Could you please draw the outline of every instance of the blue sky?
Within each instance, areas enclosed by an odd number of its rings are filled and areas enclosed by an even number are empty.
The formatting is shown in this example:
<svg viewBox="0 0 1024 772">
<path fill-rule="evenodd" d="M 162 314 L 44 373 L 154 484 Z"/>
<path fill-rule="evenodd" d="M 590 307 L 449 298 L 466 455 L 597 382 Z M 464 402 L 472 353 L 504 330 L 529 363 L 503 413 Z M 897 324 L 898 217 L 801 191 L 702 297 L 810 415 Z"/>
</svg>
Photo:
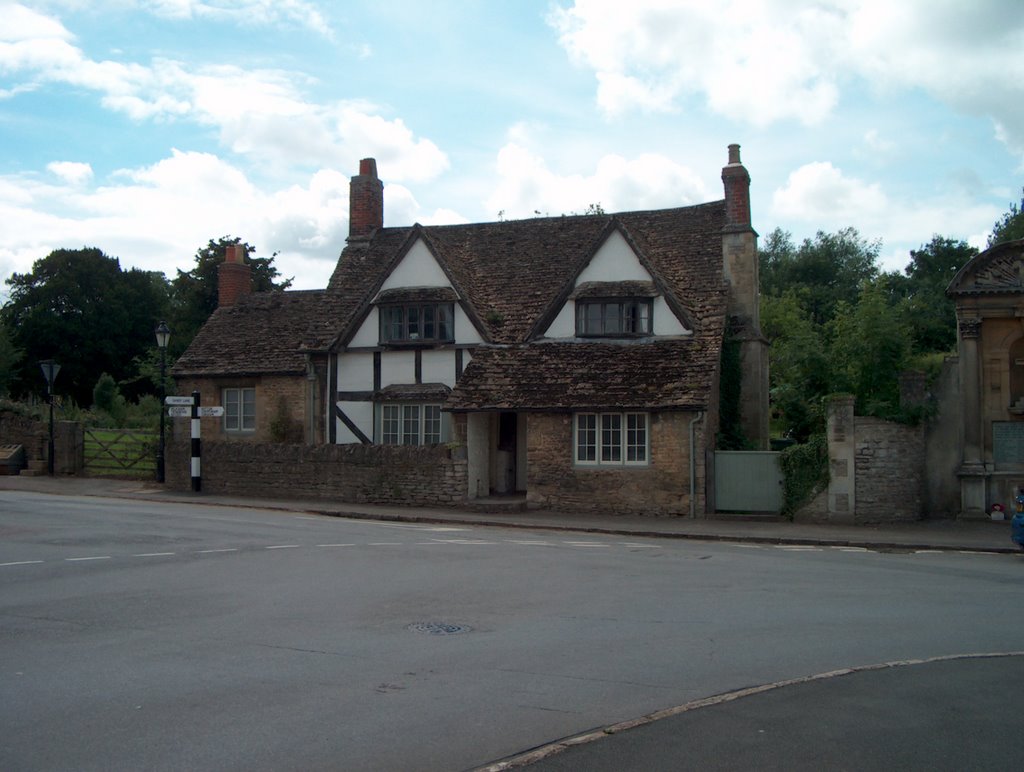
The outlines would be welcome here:
<svg viewBox="0 0 1024 772">
<path fill-rule="evenodd" d="M 779 226 L 799 239 L 849 226 L 880 242 L 883 268 L 902 269 L 912 250 L 939 234 L 982 246 L 994 221 L 1020 198 L 1024 177 L 1024 4 L 1016 0 L 630 0 L 473 0 L 425 2 L 280 0 L 0 0 L 0 278 L 28 270 L 53 249 L 95 246 L 129 266 L 175 275 L 211 237 L 239 236 L 275 262 L 296 288 L 324 287 L 348 233 L 348 181 L 362 157 L 375 157 L 385 186 L 385 224 L 465 222 L 581 212 L 594 202 L 611 211 L 677 206 L 722 198 L 720 175 L 729 143 L 738 142 L 752 179 L 753 224 L 763 236 Z"/>
</svg>

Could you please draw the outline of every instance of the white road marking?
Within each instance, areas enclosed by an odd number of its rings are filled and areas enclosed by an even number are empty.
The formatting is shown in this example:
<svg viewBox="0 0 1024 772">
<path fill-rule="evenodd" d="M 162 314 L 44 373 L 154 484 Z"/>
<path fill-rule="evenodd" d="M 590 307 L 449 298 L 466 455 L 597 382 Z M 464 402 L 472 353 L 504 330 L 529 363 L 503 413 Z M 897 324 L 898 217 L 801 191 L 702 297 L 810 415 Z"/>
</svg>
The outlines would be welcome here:
<svg viewBox="0 0 1024 772">
<path fill-rule="evenodd" d="M 297 544 L 287 544 L 285 545 L 276 545 L 266 546 L 265 549 L 269 550 L 286 549 L 297 548 L 301 546 Z"/>
<path fill-rule="evenodd" d="M 775 545 L 778 549 L 797 552 L 802 551 L 806 552 L 815 551 L 821 551 L 821 548 L 816 546 L 802 545 Z"/>
<path fill-rule="evenodd" d="M 367 547 L 368 546 L 404 546 L 404 543 L 398 542 L 375 542 L 373 543 L 368 543 Z"/>
<path fill-rule="evenodd" d="M 334 544 L 318 544 L 314 546 L 319 547 L 328 548 L 339 547 L 344 547 L 357 546 L 353 543 L 336 543 Z"/>
<path fill-rule="evenodd" d="M 5 566 L 14 566 L 35 564 L 39 564 L 45 562 L 41 560 L 30 560 L 28 561 L 16 561 L 12 562 L 0 563 L 0 567 Z"/>
<path fill-rule="evenodd" d="M 201 550 L 196 553 L 197 554 L 224 553 L 229 552 L 234 552 L 239 550 L 236 548 L 221 548 L 219 549 L 213 549 Z"/>
<path fill-rule="evenodd" d="M 618 546 L 623 546 L 631 548 L 661 549 L 663 545 L 651 544 L 646 544 L 626 542 L 620 542 Z"/>
<path fill-rule="evenodd" d="M 577 547 L 607 547 L 611 545 L 605 543 L 585 542 L 563 541 L 562 543 L 568 546 Z"/>
<path fill-rule="evenodd" d="M 541 540 L 506 540 L 510 543 L 519 545 L 536 546 L 553 546 L 552 542 Z"/>
<path fill-rule="evenodd" d="M 493 541 L 467 539 L 436 539 L 437 543 L 469 545 L 494 545 L 498 543 Z"/>
<path fill-rule="evenodd" d="M 177 553 L 171 552 L 157 552 L 155 553 L 146 553 L 136 554 L 132 557 L 144 557 L 167 556 L 172 556 Z"/>
<path fill-rule="evenodd" d="M 97 560 L 102 560 L 111 559 L 111 556 L 90 556 L 88 557 L 65 558 L 64 560 L 70 562 L 88 561 Z"/>
</svg>

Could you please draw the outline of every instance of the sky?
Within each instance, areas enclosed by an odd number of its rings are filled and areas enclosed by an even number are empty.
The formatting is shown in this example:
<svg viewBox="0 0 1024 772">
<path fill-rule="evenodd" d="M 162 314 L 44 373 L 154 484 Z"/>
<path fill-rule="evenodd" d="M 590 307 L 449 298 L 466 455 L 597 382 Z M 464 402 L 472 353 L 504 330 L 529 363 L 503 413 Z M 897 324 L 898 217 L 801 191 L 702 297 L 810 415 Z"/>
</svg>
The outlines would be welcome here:
<svg viewBox="0 0 1024 772">
<path fill-rule="evenodd" d="M 126 268 L 161 271 L 170 278 L 193 267 L 196 250 L 223 236 L 240 237 L 275 264 L 296 289 L 324 288 L 345 243 L 348 227 L 348 184 L 361 158 L 374 157 L 385 186 L 385 225 L 462 223 L 579 213 L 596 203 L 608 212 L 683 206 L 723 198 L 721 175 L 729 143 L 738 143 L 750 176 L 753 225 L 762 237 L 779 227 L 797 241 L 850 226 L 880 245 L 880 268 L 901 271 L 915 250 L 939 234 L 983 247 L 994 222 L 1020 198 L 1024 180 L 1024 3 L 1019 0 L 674 0 L 344 0 L 0 0 L 0 279 L 25 272 L 55 248 L 98 247 Z"/>
</svg>

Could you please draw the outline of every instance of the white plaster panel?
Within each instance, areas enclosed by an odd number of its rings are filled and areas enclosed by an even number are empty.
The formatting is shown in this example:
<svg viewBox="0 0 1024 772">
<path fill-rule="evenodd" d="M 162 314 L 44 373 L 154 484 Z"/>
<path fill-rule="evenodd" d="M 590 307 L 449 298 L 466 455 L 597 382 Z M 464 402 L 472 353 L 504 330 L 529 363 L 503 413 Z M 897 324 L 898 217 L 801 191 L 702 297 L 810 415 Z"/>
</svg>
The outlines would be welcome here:
<svg viewBox="0 0 1024 772">
<path fill-rule="evenodd" d="M 337 387 L 339 391 L 365 391 L 373 389 L 373 354 L 368 352 L 340 354 L 338 358 Z"/>
<path fill-rule="evenodd" d="M 415 384 L 415 356 L 413 351 L 386 351 L 381 354 L 381 388 L 396 384 Z"/>
<path fill-rule="evenodd" d="M 482 343 L 483 341 L 479 333 L 474 325 L 460 305 L 456 303 L 454 310 L 454 324 L 455 342 L 461 344 L 469 344 Z"/>
<path fill-rule="evenodd" d="M 451 287 L 449 280 L 422 240 L 418 240 L 384 282 L 381 290 L 412 287 Z"/>
<path fill-rule="evenodd" d="M 451 349 L 436 351 L 422 351 L 422 382 L 427 383 L 442 383 L 451 387 L 455 386 L 455 351 Z"/>
<path fill-rule="evenodd" d="M 690 334 L 690 330 L 685 327 L 669 306 L 664 297 L 656 297 L 653 302 L 652 317 L 653 325 L 652 330 L 653 334 L 665 336 Z"/>
<path fill-rule="evenodd" d="M 374 428 L 373 423 L 374 417 L 373 404 L 369 402 L 339 402 L 338 405 L 341 410 L 366 436 L 372 440 L 374 436 Z M 337 442 L 340 444 L 361 443 L 361 439 L 355 436 L 340 419 L 336 419 L 337 429 Z"/>
<path fill-rule="evenodd" d="M 614 231 L 601 246 L 577 279 L 577 284 L 585 282 L 629 281 L 652 281 L 652 277 L 643 267 L 632 249 L 620 233 Z"/>
<path fill-rule="evenodd" d="M 370 347 L 377 346 L 379 341 L 379 310 L 374 306 L 348 345 L 350 347 Z"/>
<path fill-rule="evenodd" d="M 575 303 L 572 299 L 564 304 L 559 313 L 549 327 L 543 334 L 544 337 L 553 338 L 570 338 L 575 336 Z"/>
</svg>

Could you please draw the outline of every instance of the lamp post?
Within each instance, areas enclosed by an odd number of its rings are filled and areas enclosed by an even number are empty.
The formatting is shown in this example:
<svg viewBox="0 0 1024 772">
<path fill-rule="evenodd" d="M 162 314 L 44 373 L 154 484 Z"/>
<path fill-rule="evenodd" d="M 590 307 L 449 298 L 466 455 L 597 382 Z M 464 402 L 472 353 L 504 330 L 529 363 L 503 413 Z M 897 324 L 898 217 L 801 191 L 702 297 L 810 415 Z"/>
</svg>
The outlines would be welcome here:
<svg viewBox="0 0 1024 772">
<path fill-rule="evenodd" d="M 170 330 L 165 321 L 160 321 L 155 330 L 155 334 L 160 354 L 160 420 L 159 427 L 160 435 L 156 463 L 156 479 L 158 483 L 165 483 L 165 428 L 164 405 L 166 394 L 165 382 L 166 350 L 170 335 Z"/>
<path fill-rule="evenodd" d="M 39 361 L 40 366 L 45 378 L 47 382 L 47 390 L 49 405 L 49 431 L 48 454 L 48 475 L 54 476 L 54 454 L 55 449 L 54 432 L 53 389 L 53 383 L 58 374 L 61 366 L 51 359 Z"/>
</svg>

